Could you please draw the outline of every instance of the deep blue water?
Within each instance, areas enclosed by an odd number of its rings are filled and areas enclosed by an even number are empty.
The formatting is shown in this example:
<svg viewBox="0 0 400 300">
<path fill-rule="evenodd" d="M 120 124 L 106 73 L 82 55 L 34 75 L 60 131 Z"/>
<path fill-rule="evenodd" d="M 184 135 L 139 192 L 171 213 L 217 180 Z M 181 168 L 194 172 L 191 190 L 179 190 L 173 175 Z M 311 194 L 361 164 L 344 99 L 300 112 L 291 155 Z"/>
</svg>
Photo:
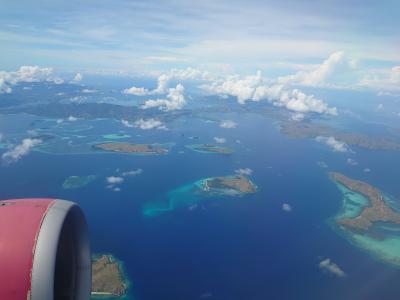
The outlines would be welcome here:
<svg viewBox="0 0 400 300">
<path fill-rule="evenodd" d="M 400 152 L 356 150 L 355 155 L 333 153 L 327 147 L 312 140 L 295 140 L 280 134 L 274 122 L 254 114 L 236 115 L 221 115 L 220 119 L 233 119 L 239 124 L 236 129 L 228 130 L 198 119 L 180 119 L 169 125 L 170 131 L 142 131 L 138 129 L 124 129 L 113 121 L 100 122 L 89 134 L 113 133 L 124 130 L 131 135 L 134 142 L 176 142 L 170 155 L 162 156 L 141 156 L 110 154 L 82 155 L 52 155 L 33 152 L 16 163 L 0 167 L 0 198 L 43 197 L 55 197 L 78 202 L 86 214 L 90 228 L 93 253 L 109 252 L 124 262 L 127 274 L 132 283 L 129 297 L 142 300 L 219 299 L 228 300 L 301 299 L 398 299 L 400 294 L 400 271 L 373 259 L 363 251 L 353 246 L 331 228 L 326 221 L 340 210 L 341 193 L 326 175 L 329 170 L 339 171 L 351 177 L 367 181 L 396 197 L 400 197 Z M 170 190 L 205 177 L 233 174 L 238 168 L 251 168 L 254 172 L 251 178 L 259 188 L 258 193 L 243 197 L 204 202 L 195 210 L 181 209 L 152 218 L 144 217 L 141 212 L 143 202 L 158 198 Z M 197 142 L 212 142 L 214 136 L 225 137 L 235 153 L 229 156 L 196 153 L 184 148 L 185 144 L 194 143 L 189 136 L 200 136 Z M 0 129 L 6 136 L 12 132 L 25 132 L 32 116 L 4 116 L 0 121 Z M 105 176 L 118 175 L 117 169 L 125 171 L 142 168 L 144 174 L 126 178 L 119 193 L 107 189 Z M 75 190 L 63 190 L 61 186 L 67 176 L 97 174 L 98 179 L 84 188 Z M 329 257 L 347 273 L 346 278 L 337 278 L 320 270 L 317 263 Z M 350 156 L 359 162 L 359 166 L 349 166 L 345 161 Z M 282 203 L 289 203 L 293 208 L 292 213 L 283 212 Z M 330 168 L 325 169 L 318 166 L 316 161 L 324 161 Z M 365 167 L 372 169 L 370 173 L 362 172 Z"/>
</svg>

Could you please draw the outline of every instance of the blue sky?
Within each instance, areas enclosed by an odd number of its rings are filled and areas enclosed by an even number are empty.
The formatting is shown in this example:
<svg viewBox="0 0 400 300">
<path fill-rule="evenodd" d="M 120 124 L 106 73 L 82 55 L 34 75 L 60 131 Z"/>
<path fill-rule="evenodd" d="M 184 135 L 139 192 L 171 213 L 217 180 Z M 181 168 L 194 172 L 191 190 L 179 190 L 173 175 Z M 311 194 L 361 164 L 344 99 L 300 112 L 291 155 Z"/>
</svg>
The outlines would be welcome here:
<svg viewBox="0 0 400 300">
<path fill-rule="evenodd" d="M 281 70 L 300 69 L 307 65 L 319 64 L 334 52 L 343 51 L 348 57 L 369 68 L 390 68 L 400 64 L 400 34 L 399 1 L 311 1 L 234 1 L 178 1 L 132 1 L 116 0 L 78 1 L 74 0 L 18 1 L 1 0 L 0 21 L 0 65 L 2 70 L 14 70 L 23 65 L 51 66 L 60 70 L 79 71 L 100 69 L 138 72 L 147 71 L 164 71 L 171 68 L 198 67 L 242 73 L 254 72 L 258 70 L 273 70 L 278 75 Z"/>
</svg>

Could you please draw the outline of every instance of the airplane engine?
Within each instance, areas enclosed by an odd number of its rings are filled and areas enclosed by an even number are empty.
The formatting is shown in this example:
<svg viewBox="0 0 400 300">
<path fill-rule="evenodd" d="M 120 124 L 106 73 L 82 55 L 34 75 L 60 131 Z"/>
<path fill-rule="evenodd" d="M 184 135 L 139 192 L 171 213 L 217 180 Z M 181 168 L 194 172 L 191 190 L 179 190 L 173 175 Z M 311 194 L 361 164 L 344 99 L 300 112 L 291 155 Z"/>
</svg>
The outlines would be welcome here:
<svg viewBox="0 0 400 300">
<path fill-rule="evenodd" d="M 83 213 L 79 206 L 71 202 L 57 199 L 15 199 L 0 201 L 0 300 L 90 300 L 91 282 L 91 255 L 87 224 Z"/>
</svg>

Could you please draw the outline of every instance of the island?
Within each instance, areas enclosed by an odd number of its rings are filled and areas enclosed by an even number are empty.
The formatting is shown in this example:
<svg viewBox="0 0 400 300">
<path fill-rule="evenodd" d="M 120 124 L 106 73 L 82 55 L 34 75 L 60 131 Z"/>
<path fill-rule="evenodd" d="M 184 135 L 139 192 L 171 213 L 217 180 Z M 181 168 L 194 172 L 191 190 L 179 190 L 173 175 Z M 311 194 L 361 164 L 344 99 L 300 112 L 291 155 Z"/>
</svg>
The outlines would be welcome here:
<svg viewBox="0 0 400 300">
<path fill-rule="evenodd" d="M 232 175 L 228 176 L 223 176 L 204 178 L 191 183 L 182 185 L 177 188 L 170 191 L 166 194 L 155 200 L 145 202 L 142 211 L 144 216 L 151 217 L 158 216 L 164 213 L 173 211 L 179 208 L 186 208 L 191 212 L 195 206 L 196 208 L 198 203 L 205 202 L 206 200 L 215 201 L 226 199 L 226 197 L 241 197 L 248 194 L 254 194 L 257 190 L 257 186 L 248 178 L 242 175 Z"/>
<path fill-rule="evenodd" d="M 71 176 L 66 179 L 63 183 L 62 185 L 63 189 L 77 189 L 85 186 L 92 182 L 96 179 L 96 176 L 94 175 L 90 175 L 86 176 Z"/>
<path fill-rule="evenodd" d="M 210 153 L 225 154 L 229 154 L 233 153 L 233 150 L 227 147 L 223 147 L 212 144 L 193 144 L 191 145 L 187 145 L 186 147 L 191 150 L 202 153 Z"/>
<path fill-rule="evenodd" d="M 93 257 L 92 262 L 92 296 L 108 296 L 119 297 L 123 296 L 127 294 L 128 287 L 128 283 L 123 271 L 122 267 L 120 262 L 115 259 L 115 257 L 109 254 L 101 254 Z"/>
<path fill-rule="evenodd" d="M 169 151 L 169 149 L 158 145 L 142 144 L 134 144 L 122 142 L 108 142 L 95 144 L 92 147 L 97 150 L 101 150 L 105 151 L 122 153 L 145 154 L 151 154 L 156 155 L 167 154 Z"/>
<path fill-rule="evenodd" d="M 225 176 L 208 178 L 199 181 L 199 185 L 202 191 L 206 193 L 229 195 L 242 195 L 251 193 L 255 193 L 257 190 L 257 186 L 249 179 L 242 175 L 235 175 L 233 176 Z"/>
<path fill-rule="evenodd" d="M 338 224 L 345 226 L 352 230 L 361 231 L 367 231 L 374 223 L 381 222 L 390 222 L 396 224 L 400 224 L 400 214 L 395 211 L 385 202 L 383 194 L 377 189 L 367 183 L 349 178 L 342 174 L 334 172 L 330 172 L 330 177 L 335 181 L 341 184 L 350 190 L 365 196 L 368 201 L 368 205 L 364 207 L 356 217 L 353 218 L 345 217 L 337 219 Z"/>
<path fill-rule="evenodd" d="M 336 129 L 331 127 L 310 122 L 302 122 L 289 121 L 281 123 L 280 130 L 287 135 L 294 138 L 315 138 L 319 136 L 329 137 L 332 136 L 337 140 L 345 143 L 349 145 L 354 145 L 363 148 L 373 150 L 400 150 L 400 142 L 392 139 L 376 136 L 369 136 L 354 132 L 349 132 Z"/>
<path fill-rule="evenodd" d="M 352 245 L 359 247 L 378 260 L 400 268 L 400 212 L 399 201 L 369 184 L 365 182 L 350 178 L 340 173 L 333 172 L 328 174 L 343 195 L 341 208 L 334 218 L 330 218 L 328 222 L 336 232 L 340 233 L 340 236 L 347 238 Z"/>
</svg>

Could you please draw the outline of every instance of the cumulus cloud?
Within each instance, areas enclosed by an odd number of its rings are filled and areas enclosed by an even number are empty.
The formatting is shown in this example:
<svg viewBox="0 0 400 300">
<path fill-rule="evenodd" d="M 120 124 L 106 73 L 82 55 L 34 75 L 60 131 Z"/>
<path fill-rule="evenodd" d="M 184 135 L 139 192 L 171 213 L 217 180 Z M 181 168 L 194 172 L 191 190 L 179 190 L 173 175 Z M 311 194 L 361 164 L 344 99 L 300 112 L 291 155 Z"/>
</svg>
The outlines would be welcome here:
<svg viewBox="0 0 400 300">
<path fill-rule="evenodd" d="M 133 124 L 134 126 L 144 130 L 155 129 L 159 129 L 166 130 L 167 128 L 161 121 L 153 118 L 145 119 L 140 119 L 138 120 Z M 129 123 L 128 121 L 128 125 L 130 125 Z"/>
<path fill-rule="evenodd" d="M 80 73 L 76 73 L 76 74 L 73 79 L 72 82 L 77 83 L 82 81 L 83 77 L 84 76 Z"/>
<path fill-rule="evenodd" d="M 165 94 L 169 92 L 169 85 L 171 80 L 185 80 L 206 79 L 211 77 L 208 72 L 188 67 L 190 68 L 183 69 L 172 69 L 168 72 L 160 75 L 157 80 L 157 88 L 150 90 L 143 87 L 138 87 L 134 86 L 121 91 L 125 94 L 129 94 L 139 96 L 154 95 Z"/>
<path fill-rule="evenodd" d="M 254 76 L 247 76 L 242 79 L 238 76 L 231 76 L 224 80 L 217 80 L 208 85 L 201 86 L 209 93 L 224 96 L 233 96 L 237 98 L 238 103 L 244 104 L 248 101 L 257 101 L 266 100 L 276 106 L 283 107 L 291 111 L 299 113 L 314 113 L 336 115 L 338 111 L 333 107 L 329 107 L 326 103 L 312 95 L 308 95 L 298 89 L 293 89 L 286 83 L 275 83 L 271 85 L 268 85 L 266 80 L 261 76 L 261 72 L 259 70 Z"/>
<path fill-rule="evenodd" d="M 364 167 L 363 172 L 368 173 L 372 172 L 371 171 L 371 169 L 369 168 L 365 168 Z"/>
<path fill-rule="evenodd" d="M 41 68 L 38 66 L 22 66 L 16 71 L 7 72 L 5 71 L 0 71 L 0 93 L 12 93 L 12 86 L 22 82 L 29 83 L 33 82 L 46 81 L 56 81 L 56 79 L 50 77 L 54 69 L 50 68 Z"/>
<path fill-rule="evenodd" d="M 316 136 L 316 141 L 321 142 L 319 143 L 324 143 L 328 146 L 335 152 L 349 152 L 350 150 L 347 144 L 343 142 L 336 140 L 335 137 L 332 136 L 328 137 L 318 136 L 317 138 Z"/>
<path fill-rule="evenodd" d="M 350 164 L 348 165 L 354 166 L 358 165 L 358 162 L 351 158 L 348 158 L 347 160 L 347 164 Z"/>
<path fill-rule="evenodd" d="M 220 127 L 228 129 L 236 128 L 237 127 L 237 123 L 231 120 L 223 120 L 222 122 L 221 120 Z"/>
<path fill-rule="evenodd" d="M 121 120 L 121 123 L 126 127 L 131 128 L 135 127 L 135 125 L 127 120 Z"/>
<path fill-rule="evenodd" d="M 28 155 L 31 149 L 42 142 L 40 139 L 32 139 L 28 138 L 23 140 L 21 144 L 17 145 L 9 150 L 7 152 L 3 153 L 2 157 L 3 161 L 10 162 L 15 162 L 22 158 L 23 156 Z"/>
<path fill-rule="evenodd" d="M 317 87 L 334 87 L 347 81 L 346 75 L 354 69 L 356 68 L 356 61 L 348 59 L 343 51 L 338 51 L 331 54 L 328 58 L 311 70 L 307 71 L 300 71 L 293 75 L 281 77 L 278 80 L 279 83 L 301 85 Z"/>
<path fill-rule="evenodd" d="M 400 64 L 399 66 L 395 66 L 389 69 L 384 69 L 379 71 L 375 71 L 365 75 L 360 81 L 359 86 L 361 87 L 380 90 L 379 95 L 390 95 L 399 96 L 396 92 L 400 91 Z"/>
<path fill-rule="evenodd" d="M 166 99 L 154 99 L 146 100 L 142 106 L 140 108 L 145 109 L 157 107 L 161 110 L 166 111 L 178 110 L 183 108 L 186 104 L 186 100 L 184 94 L 184 88 L 182 84 L 178 84 L 175 88 L 170 88 L 168 93 L 166 97 Z"/>
<path fill-rule="evenodd" d="M 290 205 L 286 203 L 285 202 L 282 206 L 282 210 L 287 212 L 291 212 L 292 210 L 292 209 L 291 205 Z"/>
<path fill-rule="evenodd" d="M 128 171 L 123 172 L 121 175 L 125 177 L 128 176 L 135 176 L 139 175 L 143 173 L 143 170 L 139 168 L 139 169 Z"/>
<path fill-rule="evenodd" d="M 248 176 L 252 175 L 253 171 L 252 169 L 248 168 L 242 168 L 235 170 L 235 173 L 239 175 L 244 175 Z"/>
<path fill-rule="evenodd" d="M 94 89 L 88 89 L 86 88 L 82 90 L 82 93 L 95 93 L 98 91 Z"/>
<path fill-rule="evenodd" d="M 88 97 L 84 96 L 79 95 L 81 96 L 76 96 L 69 98 L 69 101 L 73 103 L 82 103 L 86 101 L 88 99 L 86 98 Z"/>
<path fill-rule="evenodd" d="M 66 119 L 71 122 L 77 121 L 78 119 L 78 118 L 71 115 L 72 116 L 70 116 Z"/>
<path fill-rule="evenodd" d="M 328 168 L 328 165 L 323 161 L 318 161 L 317 164 L 319 166 L 322 168 Z"/>
<path fill-rule="evenodd" d="M 346 275 L 346 273 L 335 263 L 329 258 L 326 259 L 321 261 L 318 266 L 319 266 L 319 268 L 325 272 L 327 272 L 338 277 L 345 277 Z"/>
<path fill-rule="evenodd" d="M 306 116 L 302 113 L 295 113 L 291 114 L 290 120 L 295 121 L 302 121 L 305 117 Z"/>
<path fill-rule="evenodd" d="M 113 185 L 122 183 L 124 180 L 124 178 L 115 176 L 110 176 L 106 178 L 106 180 L 108 184 L 112 184 Z"/>
<path fill-rule="evenodd" d="M 134 87 L 133 85 L 133 87 L 126 89 L 123 90 L 123 93 L 126 94 L 134 95 L 139 96 L 144 96 L 149 94 L 149 91 L 146 89 L 142 87 Z"/>
<path fill-rule="evenodd" d="M 226 139 L 222 137 L 214 137 L 214 141 L 217 143 L 221 144 L 226 143 Z"/>
</svg>

